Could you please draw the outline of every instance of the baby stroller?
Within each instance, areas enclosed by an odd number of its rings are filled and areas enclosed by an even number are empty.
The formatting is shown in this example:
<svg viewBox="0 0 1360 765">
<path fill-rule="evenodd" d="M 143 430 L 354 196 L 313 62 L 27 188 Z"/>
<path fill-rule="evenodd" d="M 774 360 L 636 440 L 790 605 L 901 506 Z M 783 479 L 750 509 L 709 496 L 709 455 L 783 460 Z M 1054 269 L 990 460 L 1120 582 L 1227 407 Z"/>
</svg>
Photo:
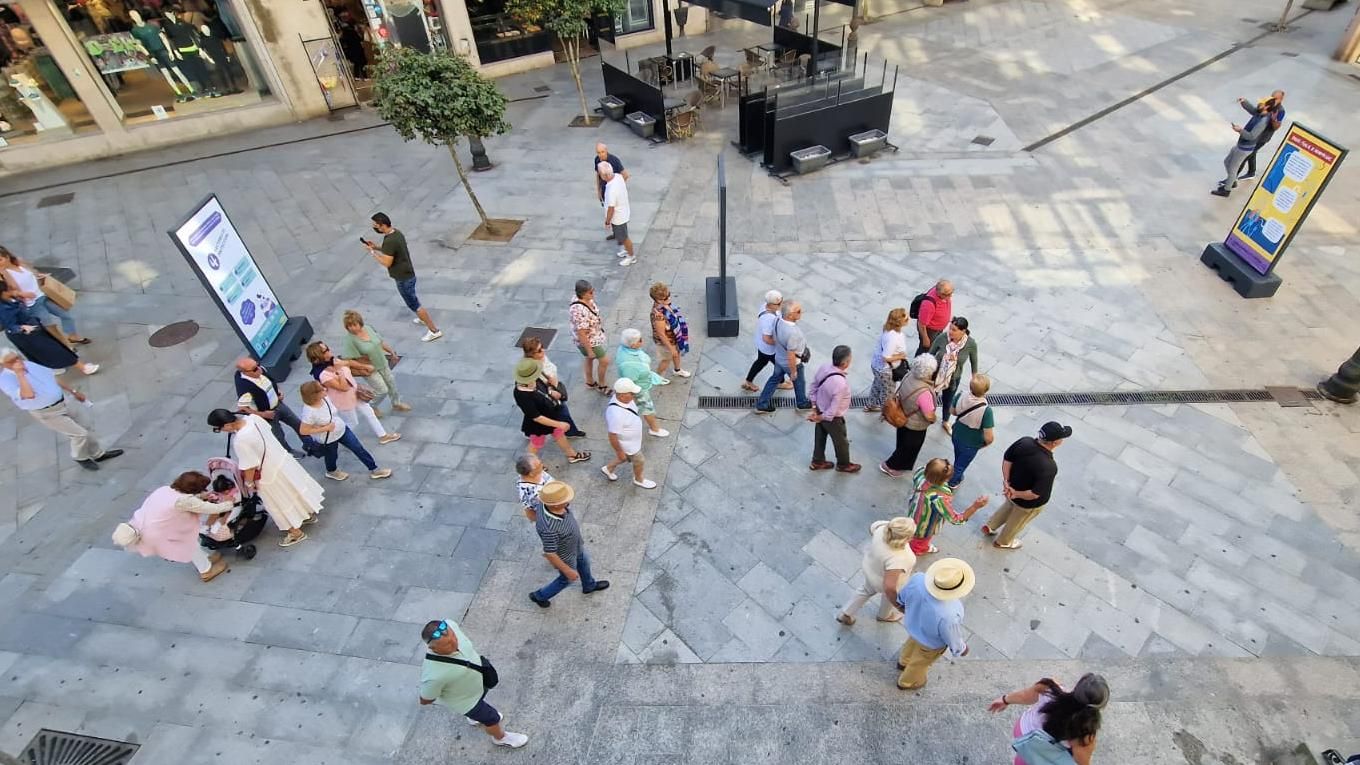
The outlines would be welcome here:
<svg viewBox="0 0 1360 765">
<path fill-rule="evenodd" d="M 220 494 L 234 493 L 237 498 L 235 506 L 226 519 L 226 525 L 229 535 L 224 538 L 222 534 L 200 533 L 200 543 L 203 548 L 215 551 L 234 549 L 241 558 L 249 560 L 255 557 L 257 550 L 255 545 L 251 543 L 262 531 L 267 519 L 259 496 L 246 490 L 236 462 L 228 457 L 213 458 L 207 461 L 208 476 L 213 480 L 213 490 Z"/>
</svg>

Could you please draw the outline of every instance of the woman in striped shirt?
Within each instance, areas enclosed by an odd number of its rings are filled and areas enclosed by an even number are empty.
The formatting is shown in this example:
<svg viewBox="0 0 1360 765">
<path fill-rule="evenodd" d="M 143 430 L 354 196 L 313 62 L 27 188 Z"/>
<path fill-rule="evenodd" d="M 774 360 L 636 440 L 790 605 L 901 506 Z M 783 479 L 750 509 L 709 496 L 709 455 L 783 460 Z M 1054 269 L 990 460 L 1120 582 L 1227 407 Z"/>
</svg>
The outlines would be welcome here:
<svg viewBox="0 0 1360 765">
<path fill-rule="evenodd" d="M 935 458 L 916 471 L 914 478 L 912 518 L 917 524 L 915 533 L 910 543 L 911 551 L 918 556 L 939 551 L 930 542 L 945 521 L 958 525 L 965 523 L 979 510 L 988 504 L 989 495 L 981 495 L 961 514 L 956 512 L 953 507 L 954 489 L 947 484 L 953 469 L 948 459 Z"/>
</svg>

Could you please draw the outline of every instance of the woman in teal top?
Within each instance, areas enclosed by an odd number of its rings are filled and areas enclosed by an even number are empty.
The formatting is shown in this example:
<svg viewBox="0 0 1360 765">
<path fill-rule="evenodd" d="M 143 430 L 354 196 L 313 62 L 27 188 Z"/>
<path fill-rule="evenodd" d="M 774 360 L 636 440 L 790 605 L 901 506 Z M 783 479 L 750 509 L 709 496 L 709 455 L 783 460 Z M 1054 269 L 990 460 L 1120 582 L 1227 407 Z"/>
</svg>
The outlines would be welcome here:
<svg viewBox="0 0 1360 765">
<path fill-rule="evenodd" d="M 985 397 L 990 388 L 990 379 L 984 374 L 974 374 L 970 380 L 968 389 L 959 393 L 954 402 L 956 421 L 952 431 L 954 451 L 954 468 L 948 483 L 952 489 L 962 482 L 965 471 L 981 449 L 991 444 L 994 439 L 994 417 L 990 406 Z"/>
<path fill-rule="evenodd" d="M 388 362 L 387 354 L 396 355 L 375 328 L 365 326 L 363 316 L 355 310 L 346 310 L 343 315 L 343 325 L 346 331 L 340 354 L 343 358 L 365 360 L 374 367 L 374 372 L 366 378 L 367 385 L 373 390 L 375 397 L 370 403 L 376 414 L 381 400 L 390 395 L 393 411 L 402 412 L 411 410 L 410 404 L 401 402 L 392 370 Z"/>
</svg>

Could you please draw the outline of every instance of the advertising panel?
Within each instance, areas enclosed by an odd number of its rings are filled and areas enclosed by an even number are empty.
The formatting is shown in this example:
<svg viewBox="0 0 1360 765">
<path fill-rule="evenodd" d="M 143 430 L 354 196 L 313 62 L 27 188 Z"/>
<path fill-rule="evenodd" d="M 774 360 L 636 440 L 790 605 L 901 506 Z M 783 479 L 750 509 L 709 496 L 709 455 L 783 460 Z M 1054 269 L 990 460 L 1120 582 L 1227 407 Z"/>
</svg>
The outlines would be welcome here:
<svg viewBox="0 0 1360 765">
<path fill-rule="evenodd" d="M 1346 150 L 1298 123 L 1293 123 L 1225 241 L 1225 246 L 1262 275 L 1268 274 L 1275 266 L 1346 154 Z"/>
<path fill-rule="evenodd" d="M 202 202 L 184 223 L 169 233 L 239 336 L 257 359 L 262 358 L 278 336 L 288 319 L 284 310 L 216 196 L 212 195 Z"/>
</svg>

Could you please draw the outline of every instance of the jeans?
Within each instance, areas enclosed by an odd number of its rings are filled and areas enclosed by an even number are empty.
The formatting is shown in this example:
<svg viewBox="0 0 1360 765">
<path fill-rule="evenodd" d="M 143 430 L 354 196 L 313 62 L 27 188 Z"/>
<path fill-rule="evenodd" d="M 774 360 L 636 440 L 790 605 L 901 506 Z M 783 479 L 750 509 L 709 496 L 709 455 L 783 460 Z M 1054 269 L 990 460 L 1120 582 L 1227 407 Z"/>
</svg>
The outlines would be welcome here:
<svg viewBox="0 0 1360 765">
<path fill-rule="evenodd" d="M 948 422 L 954 401 L 958 388 L 959 380 L 955 380 L 951 384 L 941 395 L 940 402 L 940 414 L 939 421 L 942 423 Z"/>
<path fill-rule="evenodd" d="M 414 276 L 408 279 L 397 281 L 396 286 L 401 297 L 409 309 L 413 312 L 417 311 L 422 307 L 416 292 L 417 278 Z"/>
<path fill-rule="evenodd" d="M 954 451 L 954 462 L 953 471 L 948 483 L 950 487 L 956 487 L 961 484 L 966 470 L 980 451 L 980 447 L 965 445 L 954 439 L 953 445 Z"/>
<path fill-rule="evenodd" d="M 337 462 L 339 446 L 343 445 L 361 461 L 370 472 L 377 469 L 377 463 L 359 440 L 353 429 L 347 427 L 344 433 L 338 440 L 322 445 L 324 464 L 327 472 L 333 472 L 337 470 Z"/>
<path fill-rule="evenodd" d="M 1239 167 L 1238 171 L 1240 176 L 1241 172 L 1244 167 L 1248 169 L 1248 175 L 1254 177 L 1257 172 L 1257 155 L 1261 147 L 1259 146 L 1251 152 Z"/>
<path fill-rule="evenodd" d="M 850 454 L 845 417 L 837 417 L 833 419 L 824 419 L 817 422 L 814 429 L 814 441 L 813 462 L 825 462 L 826 442 L 829 435 L 834 446 L 837 466 L 844 467 L 850 464 Z"/>
<path fill-rule="evenodd" d="M 42 318 L 45 313 L 61 325 L 62 332 L 68 336 L 77 335 L 77 328 L 74 319 L 68 311 L 55 304 L 45 295 L 40 295 L 33 306 L 27 309 L 37 317 Z M 44 324 L 55 323 L 44 321 Z"/>
<path fill-rule="evenodd" d="M 765 384 L 757 400 L 757 408 L 766 409 L 771 408 L 773 394 L 777 387 L 786 377 L 790 376 L 790 371 L 783 366 L 778 358 L 773 361 L 774 371 Z M 796 405 L 801 408 L 810 408 L 811 403 L 806 393 L 806 378 L 803 372 L 803 364 L 797 363 L 795 371 L 798 377 L 793 381 Z"/>
<path fill-rule="evenodd" d="M 292 454 L 297 450 L 292 449 L 285 437 L 282 425 L 285 424 L 298 433 L 305 447 L 314 441 L 313 437 L 300 435 L 300 419 L 286 403 L 280 401 L 274 411 L 274 417 L 269 422 L 272 433 L 282 446 Z"/>
<path fill-rule="evenodd" d="M 583 592 L 589 592 L 593 590 L 596 582 L 591 573 L 588 556 L 584 549 L 578 553 L 576 569 Z M 536 598 L 543 600 L 549 600 L 568 586 L 571 582 L 560 572 L 553 581 L 533 593 Z"/>
<path fill-rule="evenodd" d="M 1226 191 L 1230 191 L 1237 185 L 1238 177 L 1238 172 L 1242 164 L 1255 149 L 1251 148 L 1242 149 L 1235 144 L 1223 161 L 1226 172 L 1226 178 L 1218 185 Z"/>
</svg>

